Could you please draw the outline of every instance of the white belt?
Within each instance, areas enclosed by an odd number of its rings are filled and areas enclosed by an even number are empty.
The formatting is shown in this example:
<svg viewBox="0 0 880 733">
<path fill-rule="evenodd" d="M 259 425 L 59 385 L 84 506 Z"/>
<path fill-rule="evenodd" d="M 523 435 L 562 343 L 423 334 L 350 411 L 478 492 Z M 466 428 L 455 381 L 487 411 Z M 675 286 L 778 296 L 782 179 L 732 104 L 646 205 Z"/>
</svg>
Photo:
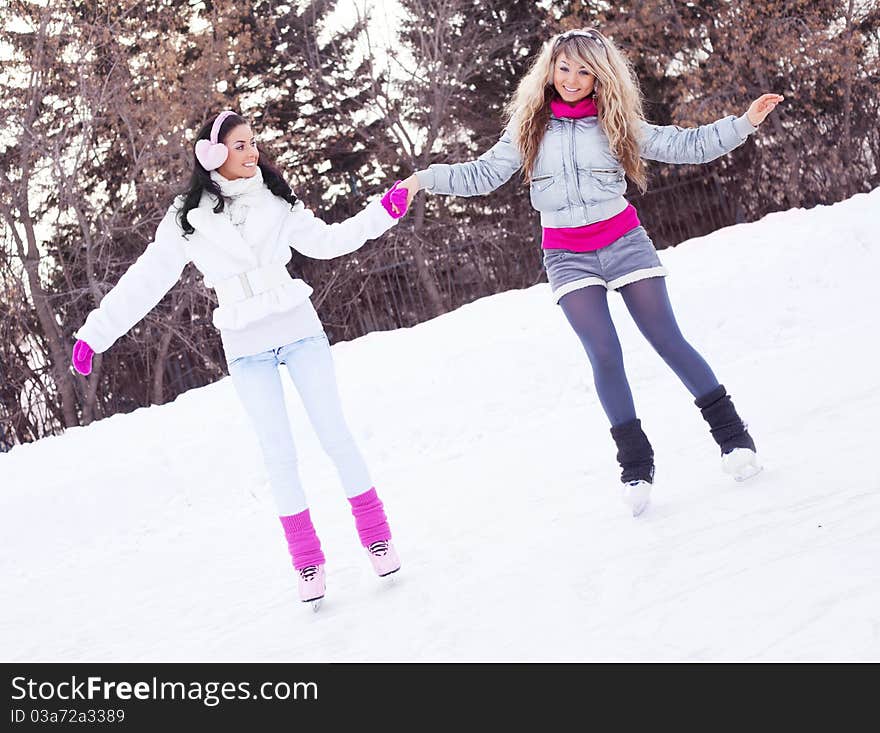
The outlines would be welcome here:
<svg viewBox="0 0 880 733">
<path fill-rule="evenodd" d="M 274 264 L 256 268 L 216 282 L 214 286 L 220 306 L 240 302 L 254 296 L 274 289 L 293 280 L 284 265 Z"/>
</svg>

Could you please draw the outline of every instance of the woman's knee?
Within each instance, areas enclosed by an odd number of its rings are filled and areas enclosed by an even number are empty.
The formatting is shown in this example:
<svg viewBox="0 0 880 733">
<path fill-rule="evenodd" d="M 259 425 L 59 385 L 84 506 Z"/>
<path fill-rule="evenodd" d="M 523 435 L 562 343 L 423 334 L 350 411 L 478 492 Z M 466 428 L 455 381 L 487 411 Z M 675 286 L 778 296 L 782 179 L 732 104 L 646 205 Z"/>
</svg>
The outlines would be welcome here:
<svg viewBox="0 0 880 733">
<path fill-rule="evenodd" d="M 665 360 L 675 360 L 679 358 L 686 357 L 695 352 L 693 348 L 684 338 L 680 333 L 670 333 L 668 332 L 648 339 L 653 349 Z"/>
<path fill-rule="evenodd" d="M 619 341 L 615 340 L 597 342 L 584 343 L 589 358 L 594 370 L 601 371 L 606 371 L 622 369 L 623 365 L 623 359 L 622 350 Z"/>
<path fill-rule="evenodd" d="M 263 443 L 262 450 L 264 461 L 267 465 L 277 466 L 286 470 L 296 469 L 298 465 L 298 457 L 295 449 L 289 445 L 283 445 L 275 443 Z"/>
<path fill-rule="evenodd" d="M 347 429 L 340 432 L 336 432 L 331 435 L 323 435 L 319 436 L 320 443 L 325 453 L 336 463 L 347 460 L 350 456 L 360 454 L 357 445 L 353 437 Z"/>
</svg>

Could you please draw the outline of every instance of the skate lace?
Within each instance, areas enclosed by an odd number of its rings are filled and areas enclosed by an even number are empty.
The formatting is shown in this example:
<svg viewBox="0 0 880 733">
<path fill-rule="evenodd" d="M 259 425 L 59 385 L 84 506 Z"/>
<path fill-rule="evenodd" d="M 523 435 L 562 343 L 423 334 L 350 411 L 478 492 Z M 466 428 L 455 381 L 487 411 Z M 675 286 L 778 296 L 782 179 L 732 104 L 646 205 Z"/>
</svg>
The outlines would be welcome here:
<svg viewBox="0 0 880 733">
<path fill-rule="evenodd" d="M 301 576 L 304 581 L 312 581 L 317 574 L 318 570 L 317 565 L 313 565 L 302 568 L 299 572 Z"/>
<path fill-rule="evenodd" d="M 384 540 L 380 540 L 372 543 L 368 546 L 368 550 L 372 555 L 377 556 L 383 556 L 388 553 L 389 547 L 388 542 Z"/>
</svg>

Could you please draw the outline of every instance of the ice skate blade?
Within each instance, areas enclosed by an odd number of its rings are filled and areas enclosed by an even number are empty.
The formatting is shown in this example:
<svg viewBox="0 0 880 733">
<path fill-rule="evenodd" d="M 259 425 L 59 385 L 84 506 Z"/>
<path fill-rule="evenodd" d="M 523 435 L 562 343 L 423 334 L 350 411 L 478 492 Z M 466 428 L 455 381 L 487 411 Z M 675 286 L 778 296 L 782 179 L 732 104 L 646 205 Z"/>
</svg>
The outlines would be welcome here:
<svg viewBox="0 0 880 733">
<path fill-rule="evenodd" d="M 312 611 L 316 612 L 321 606 L 324 596 L 308 599 L 302 599 L 302 602 L 310 605 Z"/>
<path fill-rule="evenodd" d="M 395 585 L 397 576 L 398 569 L 377 577 L 381 585 L 388 587 Z"/>
<path fill-rule="evenodd" d="M 747 466 L 745 469 L 733 475 L 734 480 L 738 482 L 744 482 L 762 472 L 763 468 L 762 466 Z"/>
</svg>

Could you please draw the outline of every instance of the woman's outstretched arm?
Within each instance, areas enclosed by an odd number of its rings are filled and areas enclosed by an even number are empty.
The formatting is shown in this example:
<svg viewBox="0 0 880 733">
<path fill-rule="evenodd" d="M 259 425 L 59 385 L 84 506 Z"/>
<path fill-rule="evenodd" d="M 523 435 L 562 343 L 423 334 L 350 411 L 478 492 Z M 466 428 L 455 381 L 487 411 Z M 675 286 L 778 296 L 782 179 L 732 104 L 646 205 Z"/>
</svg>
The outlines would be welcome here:
<svg viewBox="0 0 880 733">
<path fill-rule="evenodd" d="M 450 164 L 431 164 L 428 168 L 418 171 L 402 182 L 399 187 L 409 189 L 408 206 L 417 190 L 424 190 L 436 194 L 464 196 L 475 196 L 488 194 L 498 188 L 511 178 L 522 165 L 522 159 L 508 126 L 498 142 L 475 160 L 466 162 Z"/>
<path fill-rule="evenodd" d="M 682 128 L 674 125 L 662 126 L 645 123 L 642 129 L 641 152 L 644 158 L 670 163 L 686 163 L 699 164 L 708 162 L 730 152 L 741 145 L 784 97 L 774 94 L 764 94 L 752 103 L 747 112 L 738 117 L 731 115 L 711 123 L 694 128 Z"/>
<path fill-rule="evenodd" d="M 380 236 L 396 224 L 407 208 L 404 197 L 395 195 L 396 184 L 383 198 L 371 201 L 363 210 L 341 222 L 329 224 L 313 214 L 301 201 L 291 208 L 285 220 L 283 236 L 292 248 L 309 257 L 317 259 L 330 259 L 354 252 L 369 240 Z"/>
<path fill-rule="evenodd" d="M 90 312 L 83 326 L 73 336 L 86 343 L 94 352 L 101 353 L 105 351 L 156 306 L 177 281 L 188 261 L 180 228 L 176 220 L 177 204 L 171 206 L 159 225 L 154 240 L 123 275 L 115 286 L 102 298 L 99 307 Z"/>
</svg>

